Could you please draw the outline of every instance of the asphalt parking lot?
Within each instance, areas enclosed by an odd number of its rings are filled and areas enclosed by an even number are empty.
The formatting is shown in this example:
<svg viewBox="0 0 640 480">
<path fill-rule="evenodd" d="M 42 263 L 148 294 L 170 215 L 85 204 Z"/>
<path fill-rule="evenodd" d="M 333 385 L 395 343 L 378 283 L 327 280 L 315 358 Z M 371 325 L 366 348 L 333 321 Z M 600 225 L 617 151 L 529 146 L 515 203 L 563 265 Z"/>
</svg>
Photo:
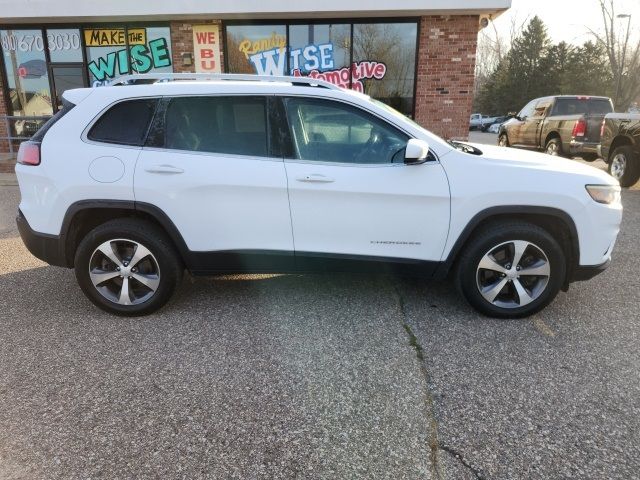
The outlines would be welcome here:
<svg viewBox="0 0 640 480">
<path fill-rule="evenodd" d="M 0 479 L 172 478 L 467 479 L 640 478 L 640 259 L 640 188 L 623 192 L 624 222 L 610 269 L 592 281 L 575 284 L 535 318 L 513 321 L 495 320 L 479 316 L 458 297 L 449 282 L 428 285 L 420 280 L 385 276 L 328 275 L 236 276 L 192 280 L 186 277 L 175 299 L 158 314 L 136 320 L 112 317 L 94 308 L 78 289 L 72 271 L 46 266 L 31 256 L 22 245 L 12 221 L 19 198 L 18 188 L 0 185 Z"/>
</svg>

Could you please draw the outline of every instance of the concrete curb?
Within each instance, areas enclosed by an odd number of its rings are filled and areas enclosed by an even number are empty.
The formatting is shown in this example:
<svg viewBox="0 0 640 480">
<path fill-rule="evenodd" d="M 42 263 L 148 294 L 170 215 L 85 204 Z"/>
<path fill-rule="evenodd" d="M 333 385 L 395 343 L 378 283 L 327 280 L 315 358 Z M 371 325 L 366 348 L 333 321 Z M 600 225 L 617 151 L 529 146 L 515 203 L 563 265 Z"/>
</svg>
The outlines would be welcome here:
<svg viewBox="0 0 640 480">
<path fill-rule="evenodd" d="M 18 185 L 17 178 L 15 174 L 5 173 L 0 173 L 0 186 L 16 186 Z"/>
</svg>

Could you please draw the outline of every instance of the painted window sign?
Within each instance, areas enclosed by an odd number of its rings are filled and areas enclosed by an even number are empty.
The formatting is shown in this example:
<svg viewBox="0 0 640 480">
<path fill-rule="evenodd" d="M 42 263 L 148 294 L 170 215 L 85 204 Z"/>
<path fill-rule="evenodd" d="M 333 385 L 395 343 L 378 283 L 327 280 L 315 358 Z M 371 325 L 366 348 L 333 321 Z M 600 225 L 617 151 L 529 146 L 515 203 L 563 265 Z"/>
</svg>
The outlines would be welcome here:
<svg viewBox="0 0 640 480">
<path fill-rule="evenodd" d="M 142 28 L 129 29 L 125 32 L 123 27 L 118 29 L 85 29 L 84 32 L 85 43 L 87 47 L 114 46 L 126 46 L 128 41 L 129 45 L 146 45 L 146 29 Z"/>
<path fill-rule="evenodd" d="M 256 25 L 228 25 L 226 31 L 226 57 L 230 73 L 253 73 L 261 75 L 279 75 L 306 76 L 327 81 L 342 87 L 366 93 L 387 103 L 406 114 L 411 114 L 413 109 L 413 91 L 415 71 L 415 48 L 417 37 L 417 24 L 413 22 L 395 23 L 374 23 L 292 24 Z"/>
<path fill-rule="evenodd" d="M 87 46 L 88 70 L 91 77 L 91 86 L 100 86 L 119 76 L 134 73 L 147 73 L 152 71 L 171 72 L 172 68 L 170 37 L 169 27 L 147 27 L 149 28 L 111 29 L 102 28 L 84 30 L 84 38 Z"/>
<path fill-rule="evenodd" d="M 386 73 L 386 66 L 383 62 L 371 61 L 353 62 L 350 67 L 336 69 L 333 56 L 334 45 L 329 43 L 314 45 L 307 45 L 302 48 L 294 48 L 288 49 L 290 75 L 297 76 L 307 76 L 327 81 L 345 88 L 351 88 L 360 92 L 364 92 L 363 79 L 383 79 Z M 269 44 L 268 39 L 255 42 L 244 40 L 239 47 L 253 67 L 256 74 L 261 75 L 286 75 L 286 54 L 287 48 L 281 46 L 261 51 L 255 46 Z"/>
<path fill-rule="evenodd" d="M 221 68 L 219 34 L 219 26 L 214 24 L 208 25 L 193 25 L 193 37 L 195 60 L 195 71 L 198 73 L 221 73 Z"/>
</svg>

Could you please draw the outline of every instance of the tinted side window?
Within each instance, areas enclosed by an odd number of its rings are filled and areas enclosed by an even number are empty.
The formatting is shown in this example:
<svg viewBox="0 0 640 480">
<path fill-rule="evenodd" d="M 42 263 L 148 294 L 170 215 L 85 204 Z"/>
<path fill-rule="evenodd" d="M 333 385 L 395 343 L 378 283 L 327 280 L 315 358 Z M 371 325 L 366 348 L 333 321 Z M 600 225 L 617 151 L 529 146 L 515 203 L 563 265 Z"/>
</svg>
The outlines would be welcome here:
<svg viewBox="0 0 640 480">
<path fill-rule="evenodd" d="M 262 97 L 236 96 L 238 97 L 178 97 L 171 99 L 167 107 L 165 117 L 164 139 L 159 146 L 170 149 L 254 156 L 268 156 L 266 99 Z"/>
<path fill-rule="evenodd" d="M 588 111 L 588 102 L 585 100 L 574 98 L 560 98 L 556 100 L 556 105 L 554 110 L 554 114 L 559 116 L 570 115 L 578 115 L 576 114 L 585 115 Z"/>
<path fill-rule="evenodd" d="M 543 99 L 545 100 L 541 100 L 536 103 L 534 111 L 532 115 L 534 117 L 543 117 L 550 106 L 551 102 L 547 99 Z"/>
<path fill-rule="evenodd" d="M 139 99 L 120 102 L 109 109 L 94 125 L 88 135 L 89 140 L 126 145 L 143 146 L 148 128 L 157 104 L 158 99 Z"/>
<path fill-rule="evenodd" d="M 378 164 L 392 163 L 406 146 L 409 137 L 385 122 L 357 108 L 338 102 L 315 99 L 289 98 L 285 100 L 288 119 L 291 127 L 295 154 L 296 158 L 304 160 L 327 161 L 343 163 Z"/>
</svg>

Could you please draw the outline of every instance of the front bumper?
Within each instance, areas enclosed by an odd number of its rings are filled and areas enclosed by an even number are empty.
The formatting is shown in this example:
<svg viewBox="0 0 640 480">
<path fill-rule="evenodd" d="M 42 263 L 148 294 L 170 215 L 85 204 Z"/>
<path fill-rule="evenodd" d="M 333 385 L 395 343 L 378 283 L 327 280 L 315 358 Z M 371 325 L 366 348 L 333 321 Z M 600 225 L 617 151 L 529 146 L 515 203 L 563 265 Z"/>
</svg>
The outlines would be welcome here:
<svg viewBox="0 0 640 480">
<path fill-rule="evenodd" d="M 599 265 L 587 266 L 582 266 L 578 265 L 573 271 L 570 282 L 590 280 L 607 269 L 611 262 L 610 257 L 607 261 Z"/>
<path fill-rule="evenodd" d="M 59 236 L 40 233 L 33 230 L 20 210 L 18 210 L 18 214 L 16 218 L 17 227 L 23 242 L 32 255 L 51 265 L 64 267 L 68 267 L 64 250 L 64 243 Z"/>
</svg>

